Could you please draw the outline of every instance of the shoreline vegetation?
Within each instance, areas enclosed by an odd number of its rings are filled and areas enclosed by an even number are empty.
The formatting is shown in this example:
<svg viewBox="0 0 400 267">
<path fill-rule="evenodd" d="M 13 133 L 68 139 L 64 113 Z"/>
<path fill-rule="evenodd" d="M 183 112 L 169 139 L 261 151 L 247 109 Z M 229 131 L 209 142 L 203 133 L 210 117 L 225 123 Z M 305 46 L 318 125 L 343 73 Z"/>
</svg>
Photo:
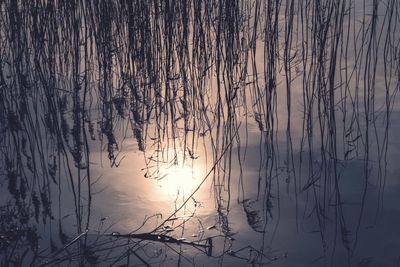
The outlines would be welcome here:
<svg viewBox="0 0 400 267">
<path fill-rule="evenodd" d="M 310 217 L 316 223 L 325 263 L 334 262 L 339 247 L 346 249 L 346 263 L 352 265 L 367 207 L 372 206 L 377 222 L 383 205 L 391 139 L 398 137 L 389 135 L 393 111 L 398 112 L 397 95 L 400 84 L 400 1 L 314 0 L 193 0 L 124 0 L 120 1 L 68 0 L 0 0 L 0 200 L 0 266 L 18 266 L 128 264 L 132 261 L 147 266 L 164 261 L 161 254 L 176 254 L 178 263 L 195 265 L 191 255 L 186 255 L 179 246 L 194 247 L 223 266 L 224 255 L 256 265 L 271 263 L 277 260 L 265 242 L 259 249 L 245 244 L 242 249 L 231 250 L 235 232 L 230 228 L 228 214 L 234 202 L 243 206 L 247 222 L 253 230 L 262 235 L 278 226 L 280 215 L 280 195 L 289 194 L 295 204 L 295 226 L 299 232 Z M 160 179 L 161 165 L 195 164 L 200 148 L 205 150 L 213 163 L 199 187 L 172 214 L 147 216 L 142 226 L 155 219 L 158 226 L 152 231 L 110 234 L 113 228 L 102 221 L 96 231 L 91 220 L 94 186 L 99 178 L 92 176 L 92 150 L 100 151 L 106 160 L 100 163 L 118 169 L 126 163 L 120 149 L 126 139 L 135 140 L 136 149 L 142 153 L 147 179 Z M 201 223 L 194 213 L 182 220 L 180 212 L 190 202 L 196 204 L 194 197 L 205 179 L 212 179 L 212 194 L 219 223 L 217 236 L 224 239 L 222 253 L 216 257 L 213 253 L 213 237 L 185 240 L 182 235 L 187 221 Z M 245 195 L 243 175 L 251 126 L 259 133 L 259 161 L 256 199 L 249 200 Z M 359 182 L 357 212 L 349 215 L 344 206 L 343 191 L 346 183 L 342 176 L 344 166 L 354 162 L 362 165 L 362 175 L 353 178 Z M 74 233 L 65 233 L 63 200 L 67 195 L 72 204 Z M 154 241 L 168 243 L 165 251 L 154 256 L 145 253 L 145 248 Z M 39 246 L 46 238 L 40 235 L 45 227 L 50 236 L 47 249 Z M 239 165 L 238 183 L 232 184 L 232 169 Z M 375 202 L 365 202 L 373 185 Z M 237 200 L 230 197 L 233 191 L 238 192 Z M 179 229 L 181 236 L 174 235 Z"/>
</svg>

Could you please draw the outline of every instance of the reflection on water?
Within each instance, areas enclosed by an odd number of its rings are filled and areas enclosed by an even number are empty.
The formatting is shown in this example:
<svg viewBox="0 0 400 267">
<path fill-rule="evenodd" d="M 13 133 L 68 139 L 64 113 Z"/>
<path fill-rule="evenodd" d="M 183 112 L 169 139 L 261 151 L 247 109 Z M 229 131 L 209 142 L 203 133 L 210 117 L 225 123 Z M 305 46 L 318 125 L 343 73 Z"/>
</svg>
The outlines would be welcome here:
<svg viewBox="0 0 400 267">
<path fill-rule="evenodd" d="M 280 266 L 393 266 L 400 263 L 400 232 L 397 226 L 400 222 L 398 168 L 400 123 L 399 102 L 396 97 L 400 86 L 400 69 L 399 2 L 395 0 L 251 1 L 204 0 L 194 1 L 24 1 L 0 0 L 0 181 L 0 266 L 151 266 L 155 265 L 172 266 L 261 266 L 269 264 Z"/>
<path fill-rule="evenodd" d="M 163 169 L 160 171 L 159 186 L 161 187 L 161 191 L 173 196 L 180 193 L 185 194 L 191 193 L 196 187 L 199 182 L 199 172 L 196 166 L 191 167 L 186 165 L 180 166 L 174 165 Z"/>
</svg>

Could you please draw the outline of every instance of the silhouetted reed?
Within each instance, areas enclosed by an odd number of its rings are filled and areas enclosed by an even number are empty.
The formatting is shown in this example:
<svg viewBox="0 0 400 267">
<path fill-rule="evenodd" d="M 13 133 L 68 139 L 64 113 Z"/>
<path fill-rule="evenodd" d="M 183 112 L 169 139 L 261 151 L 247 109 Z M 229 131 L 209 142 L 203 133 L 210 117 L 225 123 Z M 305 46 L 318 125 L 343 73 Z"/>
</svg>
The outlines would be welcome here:
<svg viewBox="0 0 400 267">
<path fill-rule="evenodd" d="M 143 1 L 24 1 L 2 0 L 0 4 L 0 134 L 0 178 L 1 192 L 9 192 L 0 208 L 2 237 L 0 241 L 1 265 L 23 265 L 27 263 L 58 264 L 69 261 L 63 253 L 70 247 L 66 237 L 61 254 L 48 254 L 45 263 L 37 251 L 36 225 L 58 221 L 58 231 L 62 237 L 64 212 L 61 196 L 70 198 L 74 207 L 76 229 L 74 259 L 81 265 L 96 265 L 101 250 L 127 246 L 127 253 L 107 258 L 109 263 L 128 262 L 131 254 L 144 265 L 149 265 L 147 258 L 137 251 L 161 236 L 174 244 L 212 247 L 212 239 L 203 244 L 180 240 L 161 231 L 165 225 L 161 224 L 152 232 L 136 234 L 114 234 L 115 242 L 91 243 L 86 230 L 91 228 L 92 189 L 94 182 L 91 172 L 91 149 L 97 147 L 106 153 L 112 168 L 124 164 L 118 148 L 128 136 L 136 140 L 137 149 L 143 152 L 147 178 L 158 178 L 163 163 L 195 162 L 200 147 L 205 146 L 213 165 L 205 179 L 213 179 L 213 193 L 221 231 L 227 244 L 224 253 L 245 260 L 249 259 L 230 249 L 233 233 L 229 220 L 233 190 L 238 192 L 237 202 L 243 206 L 249 225 L 266 239 L 266 230 L 275 229 L 279 223 L 281 187 L 286 187 L 286 193 L 295 195 L 296 225 L 298 229 L 309 222 L 317 224 L 326 258 L 334 259 L 339 238 L 348 252 L 348 262 L 352 261 L 366 205 L 376 205 L 376 219 L 383 204 L 391 113 L 400 84 L 399 33 L 399 4 L 396 0 L 380 1 L 333 0 L 313 1 L 273 0 L 255 0 Z M 363 183 L 356 225 L 351 224 L 344 211 L 342 172 L 347 165 L 359 160 L 363 163 Z M 256 196 L 246 196 L 243 171 L 248 149 L 249 125 L 256 125 L 259 131 L 259 165 Z M 264 263 L 274 261 L 266 254 L 267 246 L 264 242 L 253 263 Z M 378 191 L 376 203 L 365 203 L 369 184 L 374 184 Z M 240 167 L 239 184 L 232 183 L 232 168 L 238 162 Z M 125 245 L 124 238 L 134 238 L 142 240 Z M 299 198 L 307 199 L 304 205 L 300 204 Z M 189 202 L 188 197 L 177 212 Z M 180 258 L 183 253 L 175 251 Z"/>
</svg>

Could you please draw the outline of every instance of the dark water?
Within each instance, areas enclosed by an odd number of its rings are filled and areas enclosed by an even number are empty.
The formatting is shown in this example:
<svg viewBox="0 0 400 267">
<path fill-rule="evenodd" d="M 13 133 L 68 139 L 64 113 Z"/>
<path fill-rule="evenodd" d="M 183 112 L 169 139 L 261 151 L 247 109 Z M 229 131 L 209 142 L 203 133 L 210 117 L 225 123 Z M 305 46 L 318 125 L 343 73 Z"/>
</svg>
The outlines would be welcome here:
<svg viewBox="0 0 400 267">
<path fill-rule="evenodd" d="M 400 168 L 397 161 L 400 156 L 400 107 L 397 95 L 400 84 L 400 6 L 397 0 L 378 1 L 336 0 L 310 1 L 275 0 L 123 1 L 25 1 L 3 0 L 0 6 L 0 266 L 370 266 L 400 266 Z"/>
</svg>

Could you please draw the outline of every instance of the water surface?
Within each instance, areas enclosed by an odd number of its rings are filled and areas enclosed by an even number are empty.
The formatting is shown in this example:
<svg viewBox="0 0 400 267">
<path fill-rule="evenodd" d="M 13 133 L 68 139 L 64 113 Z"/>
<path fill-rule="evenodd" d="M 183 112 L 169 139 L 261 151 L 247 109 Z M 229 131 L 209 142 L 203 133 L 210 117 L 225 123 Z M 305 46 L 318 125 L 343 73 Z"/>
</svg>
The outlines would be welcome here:
<svg viewBox="0 0 400 267">
<path fill-rule="evenodd" d="M 400 262 L 400 208 L 400 189 L 398 159 L 400 155 L 400 106 L 397 97 L 400 79 L 399 3 L 395 0 L 247 1 L 204 0 L 200 1 L 0 1 L 0 136 L 0 266 L 314 266 L 398 266 Z"/>
</svg>

